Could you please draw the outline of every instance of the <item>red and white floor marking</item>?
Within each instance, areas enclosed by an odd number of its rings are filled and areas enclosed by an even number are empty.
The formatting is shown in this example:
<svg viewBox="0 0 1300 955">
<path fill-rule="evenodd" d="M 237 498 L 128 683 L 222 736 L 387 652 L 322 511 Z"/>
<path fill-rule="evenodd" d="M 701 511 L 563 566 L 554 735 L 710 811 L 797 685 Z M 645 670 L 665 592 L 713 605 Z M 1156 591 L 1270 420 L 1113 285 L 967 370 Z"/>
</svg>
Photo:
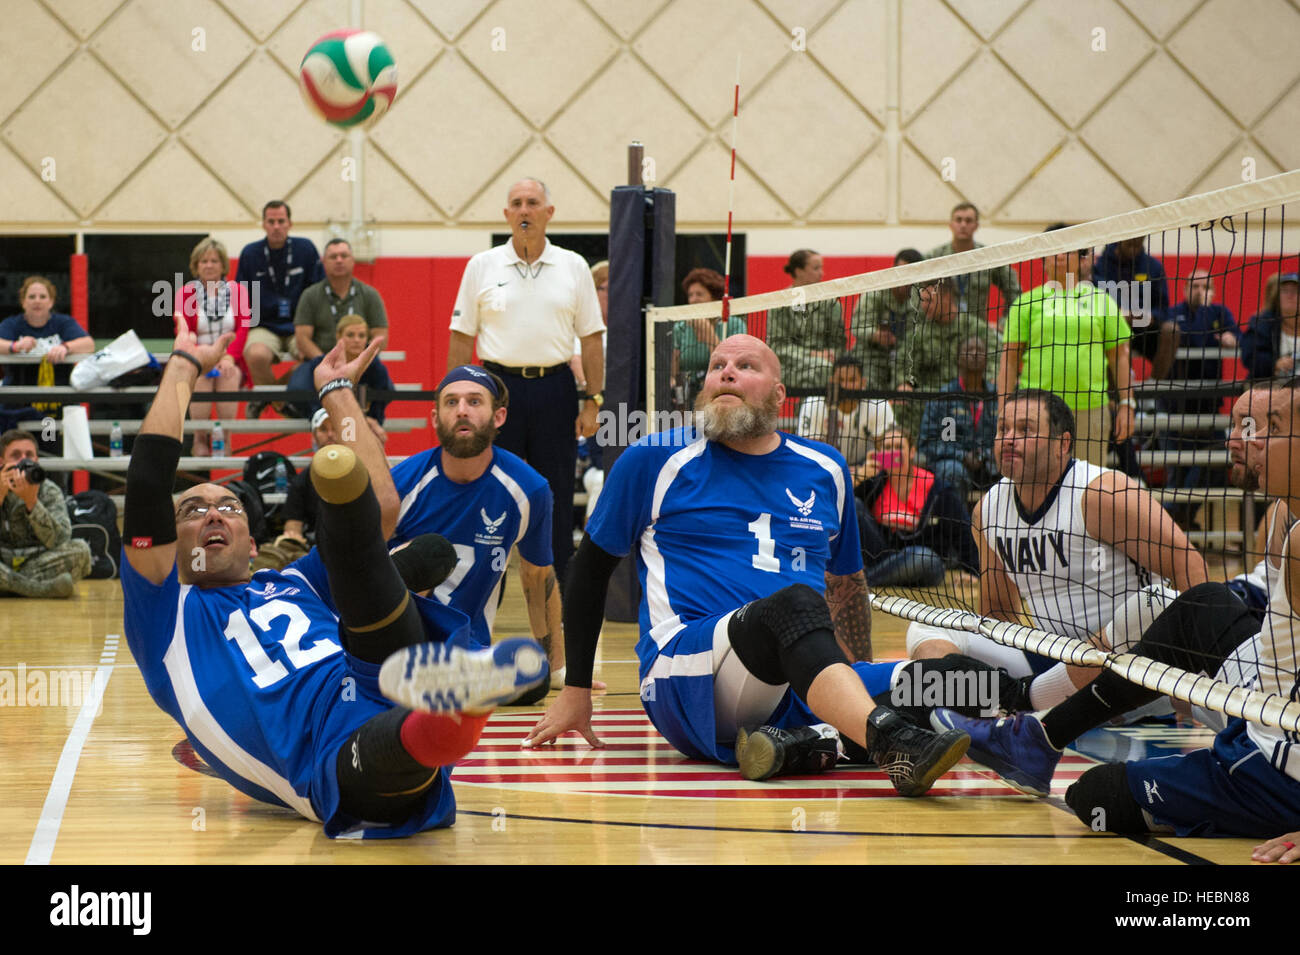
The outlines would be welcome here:
<svg viewBox="0 0 1300 955">
<path fill-rule="evenodd" d="M 531 751 L 520 748 L 523 739 L 542 712 L 499 711 L 492 716 L 475 750 L 457 765 L 452 780 L 461 785 L 485 785 L 537 792 L 676 797 L 789 799 L 894 797 L 898 796 L 884 772 L 848 766 L 823 775 L 783 777 L 760 784 L 743 779 L 734 768 L 687 759 L 664 740 L 640 709 L 600 710 L 593 715 L 593 728 L 607 748 L 595 749 L 577 734 L 568 734 L 555 743 Z M 937 782 L 930 794 L 936 796 L 1021 796 L 989 770 L 965 758 Z M 1066 788 L 1097 761 L 1069 752 L 1062 760 L 1053 779 L 1053 795 L 1063 795 Z"/>
</svg>

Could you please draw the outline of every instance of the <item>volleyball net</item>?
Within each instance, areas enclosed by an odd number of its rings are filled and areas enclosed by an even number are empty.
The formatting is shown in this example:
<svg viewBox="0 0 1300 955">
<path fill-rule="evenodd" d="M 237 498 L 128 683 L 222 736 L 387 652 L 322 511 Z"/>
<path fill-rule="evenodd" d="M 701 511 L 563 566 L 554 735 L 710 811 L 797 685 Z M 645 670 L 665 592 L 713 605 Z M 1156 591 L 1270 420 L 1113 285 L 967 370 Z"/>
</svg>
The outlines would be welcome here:
<svg viewBox="0 0 1300 955">
<path fill-rule="evenodd" d="M 1300 703 L 1295 703 L 1300 618 L 1267 615 L 1268 595 L 1286 566 L 1282 552 L 1291 516 L 1271 505 L 1286 492 L 1290 393 L 1276 387 L 1300 368 L 1300 171 L 1081 224 L 1063 225 L 1013 241 L 933 258 L 900 249 L 893 268 L 731 300 L 725 321 L 721 301 L 649 310 L 646 327 L 651 431 L 687 423 L 705 385 L 709 355 L 719 340 L 743 331 L 767 342 L 781 361 L 785 398 L 774 395 L 763 412 L 776 417 L 778 428 L 836 446 L 849 464 L 864 563 L 876 610 L 909 619 L 908 646 L 947 635 L 962 650 L 993 645 L 1024 651 L 1034 669 L 1046 660 L 1113 669 L 1135 682 L 1203 708 L 1294 732 L 1300 729 Z M 1226 653 L 1164 630 L 1131 652 L 1177 594 L 1207 580 L 1227 584 L 1259 621 L 1259 633 Z M 1207 605 L 1207 627 L 1227 611 Z"/>
</svg>

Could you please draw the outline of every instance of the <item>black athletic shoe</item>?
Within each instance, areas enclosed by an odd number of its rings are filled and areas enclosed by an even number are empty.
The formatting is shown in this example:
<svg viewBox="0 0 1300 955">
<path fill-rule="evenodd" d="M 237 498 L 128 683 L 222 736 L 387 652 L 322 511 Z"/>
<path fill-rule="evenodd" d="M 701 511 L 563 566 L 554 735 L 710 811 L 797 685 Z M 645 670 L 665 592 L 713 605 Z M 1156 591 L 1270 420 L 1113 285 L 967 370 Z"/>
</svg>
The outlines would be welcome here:
<svg viewBox="0 0 1300 955">
<path fill-rule="evenodd" d="M 903 796 L 923 796 L 938 778 L 962 758 L 970 743 L 970 736 L 954 729 L 938 733 L 918 727 L 888 707 L 878 705 L 867 720 L 867 750 L 875 764 L 888 775 L 896 790 Z"/>
<path fill-rule="evenodd" d="M 258 419 L 268 406 L 268 403 L 263 401 L 253 401 L 247 403 L 245 411 L 247 421 L 250 420 Z"/>
<path fill-rule="evenodd" d="M 735 753 L 742 775 L 749 780 L 764 780 L 776 775 L 821 773 L 833 768 L 838 758 L 838 739 L 824 737 L 812 727 L 798 727 L 789 730 L 768 726 L 763 726 L 750 733 L 740 730 Z"/>
</svg>

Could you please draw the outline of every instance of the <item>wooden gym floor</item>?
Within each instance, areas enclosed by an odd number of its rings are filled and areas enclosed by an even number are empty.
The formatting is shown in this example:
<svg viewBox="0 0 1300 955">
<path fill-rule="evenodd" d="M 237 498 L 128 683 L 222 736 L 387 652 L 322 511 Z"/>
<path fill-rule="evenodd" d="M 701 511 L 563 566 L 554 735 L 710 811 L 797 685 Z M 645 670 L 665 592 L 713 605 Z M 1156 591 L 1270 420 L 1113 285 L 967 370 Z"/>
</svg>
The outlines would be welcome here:
<svg viewBox="0 0 1300 955">
<path fill-rule="evenodd" d="M 1056 797 L 1045 801 L 1019 795 L 977 764 L 965 760 L 924 799 L 902 799 L 878 771 L 842 770 L 827 775 L 754 784 L 725 767 L 695 763 L 679 755 L 650 728 L 638 704 L 633 624 L 607 624 L 596 674 L 610 686 L 597 703 L 596 728 L 609 748 L 594 751 L 576 735 L 540 753 L 521 750 L 518 744 L 540 711 L 505 709 L 495 714 L 479 746 L 453 776 L 459 810 L 455 827 L 394 841 L 332 840 L 293 812 L 253 801 L 202 770 L 177 726 L 153 705 L 122 637 L 122 600 L 117 581 L 83 581 L 71 601 L 0 600 L 0 857 L 0 863 L 110 864 L 174 863 L 906 863 L 1167 864 L 1248 862 L 1253 839 L 1158 839 L 1140 841 L 1090 832 L 1063 806 L 1063 789 L 1094 760 L 1081 753 L 1068 754 L 1056 776 Z M 1205 729 L 1136 728 L 1096 731 L 1084 747 L 1119 759 L 1206 745 Z M 876 614 L 875 647 L 881 659 L 902 655 L 903 621 Z M 527 632 L 516 575 L 496 624 L 500 633 Z M 69 692 L 77 674 L 86 682 L 86 695 Z M 93 680 L 103 686 L 102 707 L 94 707 Z"/>
</svg>

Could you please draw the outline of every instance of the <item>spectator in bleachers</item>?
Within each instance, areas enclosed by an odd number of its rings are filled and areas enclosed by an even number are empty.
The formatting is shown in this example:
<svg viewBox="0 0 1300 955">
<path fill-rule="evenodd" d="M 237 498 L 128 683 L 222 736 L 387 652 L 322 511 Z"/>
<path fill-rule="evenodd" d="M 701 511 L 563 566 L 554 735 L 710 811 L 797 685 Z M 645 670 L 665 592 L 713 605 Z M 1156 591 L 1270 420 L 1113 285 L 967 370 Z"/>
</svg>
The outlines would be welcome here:
<svg viewBox="0 0 1300 955">
<path fill-rule="evenodd" d="M 387 370 L 377 356 L 364 371 L 358 382 L 358 402 L 365 410 L 366 422 L 382 445 L 388 438 L 382 426 L 384 421 L 388 400 L 372 399 L 367 392 L 371 390 L 393 390 L 393 382 Z M 371 340 L 365 318 L 359 315 L 345 315 L 336 322 L 336 342 L 342 342 L 347 361 L 354 361 L 366 348 Z M 313 373 L 325 355 L 321 355 L 297 365 L 286 386 L 291 390 L 315 391 Z M 314 398 L 305 404 L 295 403 L 285 409 L 299 417 L 312 418 L 321 407 L 318 400 Z"/>
<path fill-rule="evenodd" d="M 236 335 L 215 370 L 216 377 L 202 376 L 195 382 L 195 392 L 235 393 L 250 377 L 244 358 L 244 349 L 251 324 L 251 307 L 247 288 L 225 278 L 229 271 L 229 257 L 223 244 L 210 236 L 200 241 L 192 251 L 189 262 L 190 273 L 196 278 L 177 291 L 175 311 L 196 335 L 199 344 L 212 344 L 228 331 Z M 195 432 L 193 442 L 193 455 L 210 456 L 210 432 Z M 237 401 L 217 402 L 217 420 L 233 420 L 237 415 Z M 197 402 L 190 405 L 190 418 L 197 421 L 207 421 L 213 406 L 207 402 Z"/>
<path fill-rule="evenodd" d="M 310 239 L 288 235 L 292 225 L 290 208 L 283 200 L 271 200 L 262 209 L 262 225 L 267 238 L 247 244 L 240 255 L 235 279 L 247 288 L 256 308 L 245 351 L 246 361 L 255 385 L 275 384 L 273 365 L 278 361 L 297 358 L 294 325 L 294 316 L 300 297 L 308 286 L 321 280 L 324 274 L 318 251 Z M 264 405 L 249 405 L 249 415 L 255 418 Z"/>
<path fill-rule="evenodd" d="M 959 312 L 956 294 L 956 285 L 951 278 L 944 278 L 919 289 L 918 298 L 922 320 L 911 323 L 898 352 L 898 391 L 939 392 L 958 375 L 957 361 L 961 344 L 971 337 L 979 337 L 985 342 L 988 359 L 987 377 L 995 378 L 1000 338 L 995 327 L 973 312 Z M 894 410 L 901 426 L 912 436 L 918 435 L 922 413 L 921 401 L 900 398 L 894 401 Z"/>
<path fill-rule="evenodd" d="M 367 322 L 369 338 L 387 337 L 388 319 L 382 298 L 376 289 L 354 277 L 355 262 L 350 243 L 343 238 L 334 238 L 325 244 L 323 258 L 324 278 L 306 288 L 297 304 L 294 320 L 295 343 L 298 355 L 305 361 L 321 356 L 333 348 L 336 340 L 336 326 L 340 317 L 347 315 L 360 315 Z"/>
<path fill-rule="evenodd" d="M 57 293 L 53 282 L 43 276 L 30 276 L 22 284 L 18 298 L 23 312 L 0 321 L 0 354 L 27 354 L 44 357 L 40 364 L 12 364 L 5 367 L 4 385 L 15 387 L 68 386 L 72 363 L 64 363 L 69 354 L 94 352 L 94 340 L 71 316 L 53 311 Z M 59 410 L 59 403 L 23 402 L 6 406 L 0 413 L 0 428 L 7 430 L 24 420 L 40 418 Z M 56 449 L 54 445 L 45 445 L 48 452 Z"/>
<path fill-rule="evenodd" d="M 941 390 L 947 393 L 980 395 L 979 398 L 956 397 L 926 403 L 922 419 L 918 449 L 920 460 L 937 478 L 955 489 L 964 502 L 972 490 L 984 491 L 999 479 L 993 451 L 997 414 L 997 402 L 992 380 L 987 375 L 987 345 L 983 337 L 975 336 L 962 343 L 958 353 L 958 376 Z"/>
<path fill-rule="evenodd" d="M 767 317 L 767 342 L 781 362 L 782 378 L 788 388 L 811 388 L 824 389 L 827 385 L 835 358 L 846 350 L 846 337 L 841 305 L 838 298 L 807 302 L 796 299 L 795 304 L 769 310 Z M 813 250 L 801 249 L 791 254 L 783 270 L 791 277 L 793 289 L 822 282 L 823 258 Z"/>
<path fill-rule="evenodd" d="M 1185 348 L 1233 348 L 1237 343 L 1238 328 L 1230 310 L 1214 301 L 1215 291 L 1213 278 L 1207 269 L 1197 267 L 1186 279 L 1186 299 L 1174 307 L 1170 313 L 1178 328 L 1181 346 Z M 1169 428 L 1170 434 L 1165 443 L 1169 450 L 1210 450 L 1222 444 L 1222 429 L 1189 427 L 1185 422 L 1180 428 Z M 1193 358 L 1176 360 L 1172 377 L 1179 380 L 1217 382 L 1221 381 L 1221 360 L 1217 358 Z M 1223 401 L 1222 397 L 1168 397 L 1161 402 L 1162 408 L 1170 413 L 1214 415 Z M 1205 467 L 1195 465 L 1174 467 L 1166 486 L 1170 488 L 1195 489 L 1204 487 Z M 1184 529 L 1192 529 L 1201 501 L 1183 501 L 1165 501 L 1164 506 Z"/>
<path fill-rule="evenodd" d="M 1002 306 L 998 317 L 1005 316 L 1007 309 L 1021 291 L 1017 274 L 1009 265 L 953 277 L 958 311 L 962 313 L 973 312 L 988 323 L 993 320 L 993 314 L 989 299 L 989 289 L 995 285 L 1002 293 Z M 963 202 L 955 206 L 950 215 L 949 227 L 952 237 L 950 241 L 931 250 L 925 257 L 931 259 L 984 247 L 973 240 L 973 236 L 979 226 L 979 211 L 973 203 Z"/>
<path fill-rule="evenodd" d="M 1178 344 L 1177 326 L 1169 310 L 1169 291 L 1162 262 L 1143 250 L 1144 238 L 1138 237 L 1107 245 L 1093 263 L 1092 282 L 1114 297 L 1131 331 L 1131 348 L 1151 363 L 1152 380 L 1163 380 L 1169 377 Z"/>
<path fill-rule="evenodd" d="M 855 477 L 875 446 L 876 438 L 894 426 L 895 420 L 889 403 L 882 399 L 864 399 L 845 394 L 865 389 L 862 364 L 857 357 L 846 353 L 835 360 L 831 389 L 839 396 L 832 417 L 827 415 L 828 398 L 820 396 L 810 396 L 800 403 L 797 434 L 829 443 L 841 452 Z"/>
<path fill-rule="evenodd" d="M 714 348 L 724 339 L 736 334 L 743 334 L 748 330 L 745 318 L 731 315 L 724 324 L 722 319 L 698 319 L 673 323 L 672 331 L 673 345 L 673 359 L 672 378 L 674 388 L 682 388 L 683 407 L 690 408 L 708 369 L 709 356 Z M 688 305 L 722 300 L 724 291 L 723 276 L 711 269 L 695 268 L 683 278 L 682 287 Z"/>
<path fill-rule="evenodd" d="M 91 569 L 91 552 L 86 541 L 74 538 L 65 497 L 62 491 L 39 470 L 36 438 L 26 431 L 9 430 L 0 436 L 0 535 L 0 593 L 42 598 L 65 598 L 73 595 L 75 581 L 87 576 Z"/>
<path fill-rule="evenodd" d="M 315 543 L 315 531 L 320 499 L 310 478 L 310 466 L 305 466 L 298 471 L 290 481 L 284 504 L 284 531 L 274 542 L 260 547 L 252 566 L 253 571 L 269 568 L 281 569 L 306 554 Z M 339 443 L 339 435 L 329 414 L 324 408 L 318 408 L 311 420 L 313 453 L 328 445 Z"/>
<path fill-rule="evenodd" d="M 1113 298 L 1087 281 L 1087 262 L 1092 250 L 1081 249 L 1043 258 L 1044 283 L 1023 293 L 1010 307 L 997 378 L 999 405 L 1017 388 L 1037 388 L 1055 393 L 1065 401 L 1076 418 L 1075 457 L 1106 467 L 1112 433 L 1117 441 L 1127 441 L 1133 430 L 1136 403 L 1133 399 L 1129 349 L 1130 330 Z M 1112 388 L 1119 398 L 1113 428 L 1108 394 Z M 1061 222 L 1045 231 L 1066 228 Z"/>
<path fill-rule="evenodd" d="M 849 328 L 855 337 L 853 353 L 861 360 L 867 388 L 889 389 L 896 386 L 896 359 L 899 347 L 909 326 L 919 321 L 921 317 L 917 300 L 912 294 L 912 285 L 901 285 L 889 289 L 865 293 L 853 309 Z M 920 261 L 924 258 L 917 249 L 905 248 L 896 253 L 893 263 L 894 267 Z"/>
<path fill-rule="evenodd" d="M 873 586 L 932 586 L 941 583 L 948 564 L 970 574 L 979 574 L 979 559 L 970 524 L 969 512 L 951 487 L 938 480 L 932 472 L 916 466 L 910 438 L 900 429 L 889 429 L 877 439 L 877 448 L 863 465 L 863 482 L 856 487 L 858 521 L 867 581 Z"/>
<path fill-rule="evenodd" d="M 1269 278 L 1265 292 L 1266 308 L 1252 318 L 1240 341 L 1241 359 L 1252 379 L 1257 379 L 1294 374 L 1300 350 L 1300 274 L 1293 272 L 1274 274 Z"/>
</svg>

